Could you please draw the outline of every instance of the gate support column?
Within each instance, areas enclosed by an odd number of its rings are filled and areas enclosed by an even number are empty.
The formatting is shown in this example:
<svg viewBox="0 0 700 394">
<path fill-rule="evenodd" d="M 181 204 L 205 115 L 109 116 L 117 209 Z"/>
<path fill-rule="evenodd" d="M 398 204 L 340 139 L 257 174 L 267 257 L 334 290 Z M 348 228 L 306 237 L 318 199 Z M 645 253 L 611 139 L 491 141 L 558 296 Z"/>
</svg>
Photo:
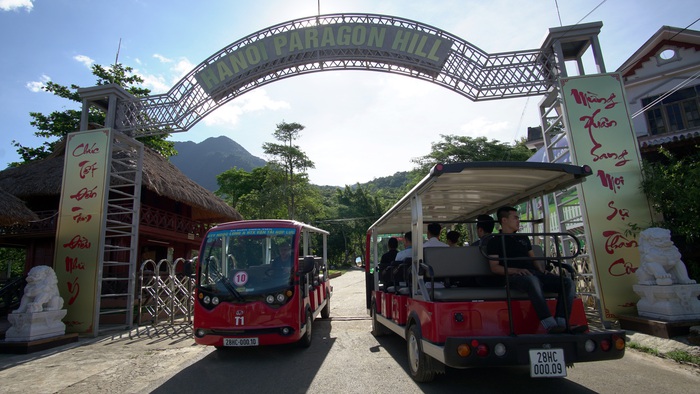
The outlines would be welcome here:
<svg viewBox="0 0 700 394">
<path fill-rule="evenodd" d="M 575 62 L 578 75 L 585 75 L 583 56 L 590 48 L 592 53 L 597 73 L 605 73 L 605 67 L 598 39 L 603 22 L 595 22 L 580 25 L 551 28 L 541 48 L 544 53 L 554 53 L 554 62 L 555 80 L 569 76 L 566 67 L 566 62 Z M 558 162 L 572 163 L 572 157 L 569 147 L 571 139 L 570 130 L 567 129 L 565 116 L 562 106 L 562 99 L 558 84 L 554 83 L 548 93 L 540 102 L 540 120 L 546 160 L 553 163 Z M 550 230 L 563 232 L 572 231 L 588 246 L 591 239 L 583 200 L 579 199 L 580 193 L 579 187 L 576 186 L 549 196 L 544 196 L 544 207 L 548 207 L 551 199 L 555 205 L 556 223 L 560 223 L 560 228 Z M 595 261 L 588 247 L 573 264 L 578 276 L 577 291 L 587 309 L 605 326 L 609 326 L 602 313 L 600 288 L 594 271 Z"/>
</svg>

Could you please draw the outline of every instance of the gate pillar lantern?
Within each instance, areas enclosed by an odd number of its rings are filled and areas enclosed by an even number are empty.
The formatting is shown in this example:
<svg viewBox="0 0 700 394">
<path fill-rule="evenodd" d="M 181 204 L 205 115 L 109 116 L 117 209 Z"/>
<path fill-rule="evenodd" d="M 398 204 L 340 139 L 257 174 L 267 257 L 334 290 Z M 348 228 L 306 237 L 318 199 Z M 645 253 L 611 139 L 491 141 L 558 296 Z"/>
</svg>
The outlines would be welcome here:
<svg viewBox="0 0 700 394">
<path fill-rule="evenodd" d="M 555 55 L 556 61 L 555 69 L 560 73 L 555 77 L 568 77 L 565 64 L 566 61 L 576 61 L 579 75 L 585 75 L 582 58 L 586 51 L 590 48 L 596 65 L 597 73 L 605 73 L 606 71 L 598 37 L 603 24 L 602 22 L 593 22 L 584 24 L 554 28 L 550 28 L 541 49 L 546 52 L 552 51 Z"/>
<path fill-rule="evenodd" d="M 109 128 L 120 131 L 121 121 L 119 123 L 117 107 L 119 101 L 136 101 L 138 99 L 118 84 L 114 83 L 112 84 L 102 85 L 86 88 L 82 88 L 78 89 L 78 93 L 82 101 L 82 109 L 80 125 L 80 131 L 85 131 L 89 129 L 89 111 L 91 107 L 96 107 L 105 113 L 105 124 L 98 127 Z M 130 135 L 129 132 L 124 134 Z"/>
</svg>

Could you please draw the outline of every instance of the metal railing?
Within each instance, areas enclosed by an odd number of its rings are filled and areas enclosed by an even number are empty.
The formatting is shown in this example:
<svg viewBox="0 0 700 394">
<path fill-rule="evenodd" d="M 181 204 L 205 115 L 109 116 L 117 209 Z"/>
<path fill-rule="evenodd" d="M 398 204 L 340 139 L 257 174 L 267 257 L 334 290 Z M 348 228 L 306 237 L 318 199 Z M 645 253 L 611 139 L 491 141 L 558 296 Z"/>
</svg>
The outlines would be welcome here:
<svg viewBox="0 0 700 394">
<path fill-rule="evenodd" d="M 157 262 L 150 259 L 142 262 L 139 272 L 139 284 L 137 320 L 138 327 L 136 333 L 145 330 L 147 335 L 156 334 L 162 331 L 169 333 L 185 332 L 191 334 L 191 328 L 193 313 L 195 283 L 193 278 L 189 275 L 193 261 L 182 258 L 177 258 L 173 262 L 163 259 Z"/>
</svg>

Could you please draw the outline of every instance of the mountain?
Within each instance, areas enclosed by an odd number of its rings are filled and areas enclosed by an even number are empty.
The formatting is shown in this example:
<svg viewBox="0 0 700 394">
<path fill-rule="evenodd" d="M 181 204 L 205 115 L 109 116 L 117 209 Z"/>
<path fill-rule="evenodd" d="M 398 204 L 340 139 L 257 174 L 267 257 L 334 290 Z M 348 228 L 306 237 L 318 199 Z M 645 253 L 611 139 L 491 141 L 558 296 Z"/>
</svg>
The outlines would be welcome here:
<svg viewBox="0 0 700 394">
<path fill-rule="evenodd" d="M 190 141 L 180 142 L 173 142 L 178 155 L 170 157 L 170 162 L 192 180 L 211 191 L 216 191 L 218 187 L 216 180 L 216 176 L 234 167 L 249 171 L 265 165 L 266 161 L 251 154 L 238 143 L 225 136 L 211 137 L 199 143 Z M 411 177 L 409 172 L 398 172 L 390 176 L 382 177 L 360 185 L 364 187 L 370 187 L 373 191 L 384 190 L 392 196 L 400 197 L 407 184 L 411 183 Z M 333 186 L 320 186 L 320 188 L 328 188 L 326 192 L 331 193 L 339 187 Z"/>
<path fill-rule="evenodd" d="M 216 180 L 216 176 L 227 170 L 236 167 L 250 172 L 255 168 L 264 166 L 266 161 L 251 154 L 239 144 L 225 136 L 209 138 L 199 143 L 195 143 L 191 141 L 179 142 L 174 142 L 174 148 L 178 151 L 178 155 L 170 157 L 170 162 L 187 176 L 200 185 L 211 191 L 216 191 L 218 187 Z"/>
</svg>

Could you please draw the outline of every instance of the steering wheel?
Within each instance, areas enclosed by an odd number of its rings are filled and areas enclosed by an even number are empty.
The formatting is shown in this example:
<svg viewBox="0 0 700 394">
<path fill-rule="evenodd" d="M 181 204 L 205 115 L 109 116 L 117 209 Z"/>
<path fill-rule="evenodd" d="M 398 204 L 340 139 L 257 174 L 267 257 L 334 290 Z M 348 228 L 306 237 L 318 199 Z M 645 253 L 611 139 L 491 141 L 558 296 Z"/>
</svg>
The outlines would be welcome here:
<svg viewBox="0 0 700 394">
<path fill-rule="evenodd" d="M 228 254 L 227 257 L 227 263 L 230 269 L 237 269 L 240 267 L 237 267 L 237 262 L 235 258 L 232 254 Z"/>
</svg>

